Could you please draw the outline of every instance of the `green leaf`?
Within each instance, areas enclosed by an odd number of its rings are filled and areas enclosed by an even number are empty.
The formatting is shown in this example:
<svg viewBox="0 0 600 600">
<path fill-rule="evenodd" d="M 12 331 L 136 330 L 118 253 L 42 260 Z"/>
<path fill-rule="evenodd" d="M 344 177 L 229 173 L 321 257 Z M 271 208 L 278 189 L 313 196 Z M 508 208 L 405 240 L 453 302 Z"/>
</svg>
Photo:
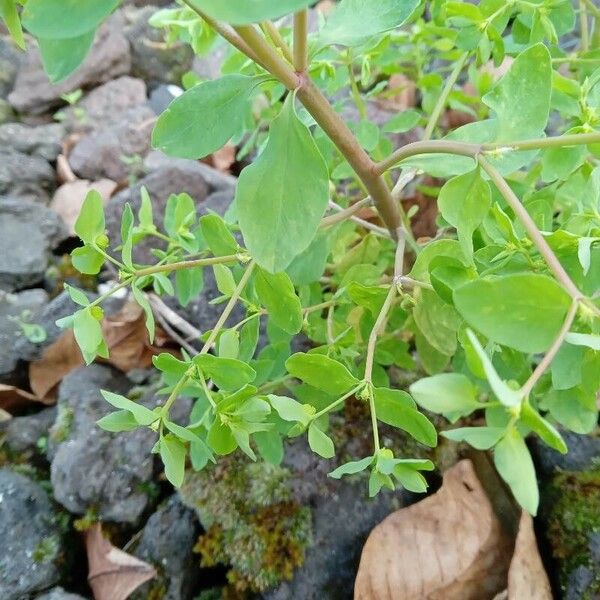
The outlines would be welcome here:
<svg viewBox="0 0 600 600">
<path fill-rule="evenodd" d="M 236 390 L 253 381 L 256 376 L 255 370 L 248 365 L 238 360 L 213 356 L 209 354 L 201 354 L 193 358 L 193 362 L 201 369 L 205 377 L 211 378 L 220 389 L 229 390 Z"/>
<path fill-rule="evenodd" d="M 148 334 L 150 343 L 153 343 L 155 335 L 155 322 L 152 308 L 146 296 L 136 285 L 132 285 L 131 288 L 134 298 L 143 310 L 145 315 L 145 324 Z"/>
<path fill-rule="evenodd" d="M 76 288 L 66 283 L 65 282 L 64 287 L 73 302 L 81 306 L 87 306 L 91 303 L 87 296 L 83 291 Z"/>
<path fill-rule="evenodd" d="M 448 439 L 458 442 L 465 442 L 479 450 L 487 450 L 493 447 L 504 435 L 505 429 L 501 427 L 465 427 L 441 432 L 441 435 Z"/>
<path fill-rule="evenodd" d="M 96 423 L 102 429 L 109 432 L 116 432 L 131 431 L 139 427 L 139 424 L 130 411 L 126 410 L 118 410 L 120 411 L 113 412 L 98 420 Z"/>
<path fill-rule="evenodd" d="M 73 318 L 73 328 L 75 338 L 85 360 L 86 364 L 91 364 L 97 355 L 107 357 L 106 349 L 100 322 L 92 315 L 91 310 L 86 308 L 76 312 Z"/>
<path fill-rule="evenodd" d="M 318 455 L 324 458 L 329 459 L 335 456 L 335 450 L 333 442 L 330 437 L 325 434 L 317 425 L 316 422 L 312 422 L 308 429 L 308 439 L 310 448 Z"/>
<path fill-rule="evenodd" d="M 218 344 L 218 356 L 223 358 L 238 359 L 239 351 L 239 334 L 237 330 L 233 329 L 228 329 L 223 331 L 219 337 Z"/>
<path fill-rule="evenodd" d="M 391 133 L 404 133 L 414 128 L 419 122 L 421 118 L 421 114 L 417 111 L 413 109 L 409 109 L 401 112 L 387 122 L 384 126 L 383 131 Z"/>
<path fill-rule="evenodd" d="M 230 297 L 235 291 L 237 286 L 231 269 L 222 264 L 213 264 L 213 270 L 218 289 L 224 296 Z"/>
<path fill-rule="evenodd" d="M 93 29 L 83 34 L 72 38 L 56 39 L 52 39 L 38 38 L 38 42 L 44 70 L 53 84 L 60 82 L 74 72 L 84 60 L 91 48 L 95 37 L 96 30 Z"/>
<path fill-rule="evenodd" d="M 285 366 L 289 373 L 316 388 L 324 391 L 331 395 L 342 395 L 348 392 L 360 382 L 352 375 L 345 366 L 333 359 L 321 354 L 311 353 L 296 353 L 286 361 Z"/>
<path fill-rule="evenodd" d="M 179 269 L 175 275 L 175 288 L 178 301 L 184 308 L 194 299 L 198 297 L 204 286 L 204 272 L 202 267 Z"/>
<path fill-rule="evenodd" d="M 584 346 L 592 349 L 596 351 L 600 351 L 600 336 L 592 334 L 586 334 L 570 332 L 565 337 L 565 341 L 572 345 L 579 346 Z"/>
<path fill-rule="evenodd" d="M 327 167 L 308 129 L 297 117 L 294 106 L 294 94 L 289 94 L 281 111 L 271 124 L 269 137 L 265 149 L 253 163 L 242 171 L 238 183 L 235 202 L 240 226 L 249 252 L 261 267 L 272 273 L 284 271 L 296 256 L 307 248 L 315 236 L 329 199 L 329 184 Z"/>
<path fill-rule="evenodd" d="M 398 464 L 394 467 L 393 474 L 400 483 L 405 489 L 414 493 L 423 493 L 427 491 L 428 484 L 424 476 L 417 471 L 403 464 Z"/>
<path fill-rule="evenodd" d="M 391 490 L 394 490 L 395 488 L 394 484 L 390 476 L 381 473 L 374 469 L 373 468 L 370 475 L 368 488 L 369 490 L 369 496 L 373 497 L 378 494 L 380 490 L 384 487 L 386 487 Z"/>
<path fill-rule="evenodd" d="M 467 257 L 471 257 L 473 253 L 473 246 L 472 237 L 474 232 L 484 219 L 491 205 L 491 191 L 488 183 L 482 178 L 479 168 L 468 173 L 457 176 L 447 182 L 440 191 L 438 199 L 438 205 L 444 219 L 457 229 L 458 238 L 464 253 Z"/>
<path fill-rule="evenodd" d="M 131 400 L 121 395 L 110 392 L 105 390 L 101 390 L 101 394 L 107 402 L 116 408 L 130 412 L 138 424 L 143 426 L 147 426 L 157 421 L 159 417 L 156 413 L 142 405 Z"/>
<path fill-rule="evenodd" d="M 87 274 L 94 275 L 99 273 L 104 263 L 104 257 L 96 250 L 90 246 L 82 246 L 74 249 L 71 253 L 71 260 L 73 267 L 83 274 Z"/>
<path fill-rule="evenodd" d="M 224 220 L 219 215 L 211 214 L 200 218 L 199 222 L 203 237 L 206 241 L 211 252 L 216 256 L 224 256 L 236 254 L 239 248 L 238 244 Z"/>
<path fill-rule="evenodd" d="M 301 330 L 303 321 L 302 310 L 300 300 L 296 294 L 293 283 L 286 273 L 271 274 L 259 268 L 256 272 L 254 283 L 256 292 L 259 300 L 266 309 L 272 322 L 281 329 L 290 334 L 296 334 Z"/>
<path fill-rule="evenodd" d="M 275 19 L 284 15 L 301 10 L 312 4 L 312 0 L 251 0 L 228 0 L 224 2 L 220 0 L 192 0 L 192 4 L 209 16 L 216 20 L 224 21 L 236 25 L 240 25 Z"/>
<path fill-rule="evenodd" d="M 132 256 L 132 252 L 133 238 L 132 240 L 134 218 L 130 203 L 126 203 L 122 214 L 121 225 L 121 232 L 122 248 L 121 252 L 122 256 L 122 260 L 125 265 L 131 269 L 133 269 Z"/>
<path fill-rule="evenodd" d="M 516 500 L 526 511 L 535 516 L 537 512 L 539 501 L 539 493 L 534 465 L 530 454 L 525 442 L 515 427 L 511 427 L 503 438 L 497 444 L 494 451 L 494 462 L 499 473 L 510 488 Z"/>
<path fill-rule="evenodd" d="M 259 316 L 250 320 L 241 327 L 240 332 L 240 337 L 239 360 L 245 362 L 249 362 L 254 355 L 257 345 L 259 337 L 259 331 L 260 321 Z"/>
<path fill-rule="evenodd" d="M 356 461 L 351 461 L 340 466 L 333 471 L 328 474 L 328 476 L 335 479 L 339 479 L 345 475 L 350 475 L 358 473 L 366 469 L 372 464 L 374 460 L 374 456 L 370 456 L 363 459 Z"/>
<path fill-rule="evenodd" d="M 452 422 L 470 414 L 483 406 L 477 399 L 477 390 L 467 377 L 459 373 L 441 373 L 420 380 L 410 386 L 411 395 L 421 407 L 432 412 L 443 415 Z"/>
<path fill-rule="evenodd" d="M 467 335 L 472 345 L 480 360 L 490 387 L 500 402 L 507 407 L 515 407 L 520 405 L 522 400 L 522 394 L 509 387 L 500 377 L 496 371 L 489 357 L 481 345 L 477 337 L 471 330 L 467 330 Z"/>
<path fill-rule="evenodd" d="M 400 2 L 396 0 L 379 0 L 375 3 L 370 0 L 342 0 L 337 6 L 327 21 L 318 38 L 318 44 L 320 48 L 333 44 L 338 44 L 346 46 L 357 46 L 372 37 L 400 26 L 410 17 L 420 3 L 419 0 L 404 0 Z"/>
<path fill-rule="evenodd" d="M 461 323 L 461 319 L 455 309 L 440 298 L 434 291 L 427 289 L 422 289 L 413 312 L 413 317 L 420 331 L 427 340 L 438 352 L 450 356 L 455 353 L 457 345 L 457 332 Z"/>
<path fill-rule="evenodd" d="M 562 326 L 571 303 L 568 293 L 554 280 L 544 275 L 529 273 L 518 273 L 504 276 L 479 278 L 456 289 L 453 295 L 455 306 L 464 319 L 473 327 L 492 340 L 520 351 L 530 353 L 545 352 L 553 342 Z"/>
<path fill-rule="evenodd" d="M 223 424 L 218 417 L 208 431 L 207 441 L 210 448 L 216 453 L 220 455 L 227 455 L 233 452 L 237 448 L 238 444 L 230 428 Z"/>
<path fill-rule="evenodd" d="M 171 433 L 166 436 L 161 438 L 159 442 L 159 453 L 163 462 L 165 470 L 165 475 L 168 481 L 175 487 L 179 488 L 183 484 L 184 478 L 186 451 L 186 445 Z"/>
<path fill-rule="evenodd" d="M 302 404 L 293 399 L 287 397 L 274 395 L 271 394 L 267 396 L 270 403 L 281 419 L 288 421 L 301 423 L 304 425 L 308 425 L 312 415 L 306 410 Z"/>
<path fill-rule="evenodd" d="M 564 440 L 558 430 L 538 413 L 528 402 L 525 402 L 522 407 L 519 420 L 533 431 L 549 446 L 562 454 L 566 454 L 568 449 Z"/>
<path fill-rule="evenodd" d="M 25 43 L 21 23 L 17 8 L 16 0 L 0 0 L 0 17 L 4 22 L 13 40 L 21 49 L 25 49 Z"/>
<path fill-rule="evenodd" d="M 23 25 L 36 37 L 47 39 L 60 39 L 71 38 L 83 35 L 93 29 L 119 5 L 119 0 L 28 0 L 23 11 Z"/>
<path fill-rule="evenodd" d="M 253 437 L 260 455 L 268 462 L 274 465 L 280 465 L 284 456 L 284 448 L 282 438 L 278 431 L 274 430 L 266 431 L 257 432 Z"/>
<path fill-rule="evenodd" d="M 399 390 L 391 390 L 383 388 L 376 388 L 374 394 L 374 399 L 377 418 L 381 421 L 387 424 L 405 431 L 418 441 L 430 447 L 435 447 L 437 444 L 437 433 L 435 428 L 431 422 L 422 414 L 417 410 L 411 406 L 412 400 L 408 394 Z"/>
<path fill-rule="evenodd" d="M 103 235 L 105 231 L 104 205 L 102 197 L 96 190 L 91 190 L 86 196 L 79 214 L 74 226 L 74 230 L 84 243 L 89 244 L 93 244 L 98 236 Z"/>
<path fill-rule="evenodd" d="M 247 112 L 250 96 L 262 78 L 231 74 L 215 80 L 205 82 L 195 86 L 176 98 L 160 116 L 152 132 L 152 145 L 166 154 L 182 158 L 197 159 L 208 155 L 221 148 L 240 130 Z"/>
</svg>

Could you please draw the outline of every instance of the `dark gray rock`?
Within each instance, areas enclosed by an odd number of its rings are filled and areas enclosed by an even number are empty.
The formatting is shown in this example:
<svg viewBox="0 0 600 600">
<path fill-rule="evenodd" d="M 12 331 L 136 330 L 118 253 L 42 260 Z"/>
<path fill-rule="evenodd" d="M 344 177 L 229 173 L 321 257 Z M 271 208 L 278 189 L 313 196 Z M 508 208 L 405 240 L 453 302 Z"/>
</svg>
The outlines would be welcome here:
<svg viewBox="0 0 600 600">
<path fill-rule="evenodd" d="M 142 80 L 127 76 L 123 76 L 106 83 L 92 90 L 79 101 L 76 105 L 68 107 L 60 111 L 63 123 L 71 130 L 82 131 L 88 131 L 105 127 L 114 123 L 120 119 L 122 114 L 128 109 L 145 104 L 147 97 L 146 83 Z"/>
<path fill-rule="evenodd" d="M 9 195 L 13 197 L 45 204 L 49 202 L 50 194 L 56 186 L 56 176 L 48 162 L 39 156 L 32 156 L 13 150 L 9 147 L 3 146 L 0 150 L 0 195 Z"/>
<path fill-rule="evenodd" d="M 41 595 L 36 596 L 35 600 L 86 600 L 85 598 L 77 594 L 70 593 L 66 591 L 61 587 L 56 587 L 51 590 Z"/>
<path fill-rule="evenodd" d="M 31 594 L 45 590 L 56 584 L 59 578 L 58 566 L 62 558 L 61 533 L 57 523 L 57 514 L 44 490 L 36 483 L 26 477 L 6 469 L 0 469 L 0 558 L 0 597 L 4 600 L 22 600 Z"/>
<path fill-rule="evenodd" d="M 219 39 L 206 55 L 195 56 L 192 65 L 192 71 L 201 78 L 210 80 L 219 78 L 221 76 L 223 63 L 229 54 L 229 49 L 227 44 L 220 40 Z"/>
<path fill-rule="evenodd" d="M 192 551 L 200 532 L 200 527 L 194 511 L 184 506 L 177 496 L 172 496 L 165 505 L 160 508 L 149 518 L 143 530 L 140 542 L 134 554 L 141 559 L 154 565 L 159 573 L 159 579 L 167 590 L 162 600 L 187 600 L 194 597 L 193 591 L 197 582 L 200 571 L 198 567 L 198 556 Z M 153 582 L 149 582 L 137 590 L 132 596 L 132 600 L 142 600 L 148 598 Z"/>
<path fill-rule="evenodd" d="M 557 471 L 581 471 L 591 469 L 600 455 L 600 438 L 589 435 L 582 435 L 561 429 L 562 434 L 569 451 L 564 455 L 552 449 L 536 437 L 531 439 L 531 446 L 533 457 L 540 472 L 545 475 L 549 475 Z"/>
<path fill-rule="evenodd" d="M 58 415 L 50 434 L 49 453 L 52 458 L 51 467 L 51 479 L 55 498 L 72 513 L 83 514 L 92 507 L 102 520 L 136 524 L 149 503 L 144 487 L 151 479 L 153 470 L 153 456 L 150 452 L 156 437 L 147 427 L 128 433 L 112 434 L 97 428 L 96 421 L 114 409 L 101 397 L 100 390 L 104 389 L 123 394 L 132 386 L 126 377 L 107 367 L 92 365 L 72 372 L 60 383 L 58 395 Z"/>
<path fill-rule="evenodd" d="M 131 45 L 132 65 L 132 74 L 145 80 L 152 87 L 162 83 L 180 83 L 182 75 L 191 69 L 194 54 L 189 44 L 177 41 L 170 44 L 165 43 L 163 30 L 151 27 L 148 22 L 149 18 L 157 11 L 157 6 L 145 6 L 141 8 L 125 8 L 124 13 L 127 23 L 124 31 Z"/>
<path fill-rule="evenodd" d="M 0 124 L 11 122 L 15 120 L 16 116 L 10 104 L 4 99 L 0 98 Z"/>
<path fill-rule="evenodd" d="M 32 316 L 48 303 L 48 297 L 45 291 L 38 289 L 26 290 L 17 294 L 12 294 L 0 291 L 0 379 L 13 372 L 17 364 L 19 356 L 13 350 L 18 339 L 25 338 L 19 319 L 24 323 L 33 324 Z"/>
<path fill-rule="evenodd" d="M 6 38 L 0 37 L 0 98 L 4 99 L 12 91 L 20 61 L 19 53 L 14 44 Z"/>
<path fill-rule="evenodd" d="M 19 152 L 26 154 L 40 157 L 48 161 L 54 161 L 62 150 L 62 140 L 65 136 L 65 130 L 62 124 L 56 123 L 35 126 L 31 126 L 19 123 L 9 123 L 0 126 L 0 146 L 4 148 L 11 148 Z"/>
<path fill-rule="evenodd" d="M 51 84 L 43 69 L 39 51 L 32 43 L 17 75 L 14 89 L 8 97 L 10 103 L 17 111 L 33 114 L 41 114 L 62 103 L 61 96 L 68 92 L 102 83 L 129 72 L 131 64 L 129 44 L 121 30 L 121 16 L 115 13 L 98 30 L 93 46 L 88 56 L 78 70 L 62 82 L 55 85 Z"/>
<path fill-rule="evenodd" d="M 74 172 L 82 178 L 93 180 L 105 177 L 116 181 L 120 181 L 127 178 L 130 168 L 127 164 L 127 159 L 139 157 L 140 162 L 150 148 L 150 138 L 155 116 L 153 111 L 148 106 L 139 106 L 125 110 L 119 120 L 108 126 L 103 126 L 81 139 L 73 148 L 69 156 L 69 162 Z"/>
<path fill-rule="evenodd" d="M 568 579 L 564 596 L 564 600 L 598 600 L 599 596 L 597 592 L 594 592 L 595 583 L 599 575 L 590 568 L 584 566 L 580 566 L 573 570 Z"/>
<path fill-rule="evenodd" d="M 0 199 L 0 290 L 12 291 L 38 283 L 42 280 L 48 264 L 48 253 L 69 236 L 59 216 L 48 208 L 36 203 L 11 199 Z"/>
<path fill-rule="evenodd" d="M 183 93 L 183 91 L 180 87 L 173 84 L 161 84 L 152 91 L 149 98 L 149 105 L 156 114 L 159 115 L 164 112 L 174 99 Z"/>
<path fill-rule="evenodd" d="M 5 442 L 11 451 L 17 453 L 36 451 L 38 442 L 43 437 L 47 436 L 50 429 L 55 421 L 57 412 L 56 407 L 50 407 L 32 415 L 15 417 L 3 424 L 0 422 L 0 428 L 5 436 Z"/>
</svg>

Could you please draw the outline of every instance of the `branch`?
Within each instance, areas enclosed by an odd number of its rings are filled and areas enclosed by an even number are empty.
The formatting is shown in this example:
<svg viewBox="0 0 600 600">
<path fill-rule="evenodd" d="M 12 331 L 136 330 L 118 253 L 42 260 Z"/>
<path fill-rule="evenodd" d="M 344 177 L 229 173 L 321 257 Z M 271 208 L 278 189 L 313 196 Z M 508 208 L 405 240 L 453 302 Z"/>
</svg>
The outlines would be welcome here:
<svg viewBox="0 0 600 600">
<path fill-rule="evenodd" d="M 295 70 L 299 73 L 305 73 L 308 68 L 308 10 L 305 9 L 294 14 L 293 31 L 294 31 L 293 52 L 293 62 Z"/>
<path fill-rule="evenodd" d="M 290 63 L 292 63 L 293 59 L 292 53 L 288 45 L 281 35 L 278 28 L 270 21 L 266 21 L 259 24 L 264 34 L 270 38 L 273 44 L 276 48 L 280 49 L 285 59 Z"/>
<path fill-rule="evenodd" d="M 141 277 L 157 273 L 178 271 L 179 270 L 222 264 L 239 262 L 240 258 L 240 255 L 228 255 L 226 256 L 205 258 L 185 261 L 149 267 L 135 271 L 133 274 L 134 277 Z"/>
</svg>

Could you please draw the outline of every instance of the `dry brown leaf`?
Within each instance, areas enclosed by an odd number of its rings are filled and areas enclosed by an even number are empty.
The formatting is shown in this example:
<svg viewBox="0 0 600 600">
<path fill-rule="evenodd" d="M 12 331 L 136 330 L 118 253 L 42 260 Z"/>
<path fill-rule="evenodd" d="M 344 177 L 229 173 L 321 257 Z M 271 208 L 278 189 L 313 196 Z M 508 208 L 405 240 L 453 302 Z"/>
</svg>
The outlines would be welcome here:
<svg viewBox="0 0 600 600">
<path fill-rule="evenodd" d="M 94 524 L 86 533 L 85 539 L 89 568 L 88 581 L 94 595 L 95 600 L 126 600 L 130 594 L 142 584 L 156 577 L 156 571 L 152 566 L 135 557 L 130 555 L 115 547 L 103 536 L 100 524 Z"/>
<path fill-rule="evenodd" d="M 378 99 L 377 102 L 381 107 L 391 111 L 403 111 L 416 105 L 416 86 L 415 82 L 411 80 L 403 74 L 398 73 L 391 76 L 388 82 L 387 91 L 385 95 L 385 99 Z"/>
<path fill-rule="evenodd" d="M 231 144 L 226 144 L 226 145 L 205 158 L 201 161 L 224 173 L 230 173 L 230 169 L 236 160 L 236 147 Z"/>
<path fill-rule="evenodd" d="M 101 179 L 93 182 L 78 179 L 78 180 L 66 182 L 57 189 L 50 204 L 50 208 L 59 214 L 66 225 L 70 233 L 74 236 L 74 224 L 79 214 L 84 200 L 87 194 L 91 190 L 95 190 L 100 193 L 105 203 L 109 200 L 112 194 L 118 186 L 115 182 L 109 179 Z"/>
<path fill-rule="evenodd" d="M 12 385 L 4 384 L 0 384 L 0 409 L 4 412 L 10 412 L 23 407 L 32 402 L 37 402 L 48 403 L 41 396 L 27 392 Z"/>
<path fill-rule="evenodd" d="M 363 549 L 355 587 L 355 600 L 489 600 L 506 587 L 506 580 L 513 543 L 503 530 L 469 460 L 463 460 L 447 471 L 441 489 L 435 494 L 418 503 L 393 513 L 372 531 Z"/>
<path fill-rule="evenodd" d="M 508 600 L 552 600 L 553 597 L 547 575 L 542 563 L 539 553 L 533 525 L 533 519 L 529 514 L 523 511 L 520 519 L 513 557 L 510 566 L 508 576 Z"/>
<path fill-rule="evenodd" d="M 152 363 L 152 357 L 161 352 L 174 351 L 170 344 L 171 340 L 160 327 L 156 327 L 154 345 L 150 345 L 145 327 L 143 311 L 137 304 L 129 302 L 119 312 L 105 318 L 102 324 L 103 333 L 109 350 L 109 358 L 105 362 L 125 372 L 135 368 L 148 368 Z M 29 366 L 30 387 L 39 397 L 51 399 L 55 396 L 54 392 L 57 385 L 70 372 L 84 365 L 84 361 L 71 330 L 64 333 L 52 344 L 45 349 L 40 360 L 31 362 Z"/>
</svg>

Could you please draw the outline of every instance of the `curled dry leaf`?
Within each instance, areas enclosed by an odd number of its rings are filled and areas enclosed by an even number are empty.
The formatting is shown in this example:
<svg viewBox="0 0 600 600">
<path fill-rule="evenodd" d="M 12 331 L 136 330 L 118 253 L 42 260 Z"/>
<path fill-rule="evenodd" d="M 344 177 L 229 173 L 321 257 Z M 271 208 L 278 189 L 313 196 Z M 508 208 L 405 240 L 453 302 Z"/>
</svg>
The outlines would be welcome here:
<svg viewBox="0 0 600 600">
<path fill-rule="evenodd" d="M 175 350 L 170 345 L 171 340 L 160 327 L 156 328 L 155 340 L 153 346 L 149 343 L 144 321 L 143 310 L 135 303 L 126 303 L 120 311 L 105 318 L 102 325 L 104 335 L 109 351 L 109 358 L 106 362 L 126 373 L 135 368 L 147 368 L 151 366 L 153 356 L 161 352 Z M 40 360 L 30 363 L 29 368 L 30 387 L 40 398 L 51 398 L 56 385 L 70 372 L 84 365 L 84 361 L 71 330 L 64 333 L 45 350 Z"/>
<path fill-rule="evenodd" d="M 41 396 L 27 392 L 12 385 L 4 384 L 0 384 L 0 410 L 3 415 L 5 415 L 21 408 L 32 402 L 41 402 L 46 403 Z M 5 420 L 0 416 L 0 420 Z"/>
<path fill-rule="evenodd" d="M 469 459 L 463 460 L 447 471 L 441 489 L 435 494 L 418 503 L 393 513 L 372 531 L 363 550 L 355 586 L 355 600 L 490 600 L 505 587 L 512 549 L 512 541 L 502 528 Z"/>
<path fill-rule="evenodd" d="M 93 182 L 78 179 L 74 181 L 67 181 L 56 190 L 49 207 L 59 214 L 66 225 L 71 234 L 75 236 L 74 225 L 81 210 L 83 202 L 89 191 L 94 190 L 98 191 L 106 204 L 117 187 L 116 183 L 109 179 L 102 179 Z"/>
<path fill-rule="evenodd" d="M 130 555 L 115 547 L 103 536 L 100 524 L 96 524 L 86 531 L 85 539 L 89 568 L 88 581 L 93 591 L 95 600 L 126 600 L 130 594 L 142 584 L 156 577 L 156 571 L 152 566 Z"/>
</svg>

